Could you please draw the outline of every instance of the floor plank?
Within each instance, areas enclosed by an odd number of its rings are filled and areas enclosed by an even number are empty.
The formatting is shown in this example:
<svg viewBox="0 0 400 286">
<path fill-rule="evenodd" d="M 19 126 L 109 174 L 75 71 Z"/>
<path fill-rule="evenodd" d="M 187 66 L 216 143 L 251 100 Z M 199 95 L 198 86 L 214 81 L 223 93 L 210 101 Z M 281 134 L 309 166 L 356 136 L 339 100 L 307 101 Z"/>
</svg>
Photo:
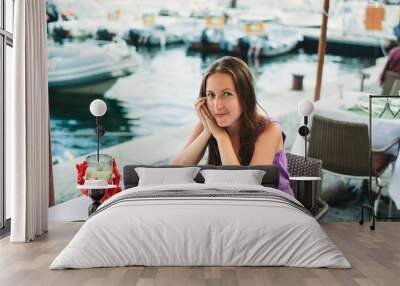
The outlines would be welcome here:
<svg viewBox="0 0 400 286">
<path fill-rule="evenodd" d="M 145 267 L 141 266 L 76 270 L 63 270 L 51 271 L 47 268 L 55 257 L 66 245 L 80 228 L 81 223 L 50 223 L 50 232 L 29 244 L 19 243 L 9 243 L 8 237 L 0 241 L 0 285 L 86 285 L 125 285 L 148 286 L 169 286 L 192 285 L 198 286 L 221 285 L 237 286 L 292 285 L 355 285 L 363 285 L 389 286 L 399 285 L 398 278 L 400 271 L 400 237 L 399 224 L 395 222 L 379 222 L 375 231 L 370 231 L 367 225 L 360 226 L 356 223 L 330 222 L 321 224 L 323 228 L 342 251 L 352 264 L 353 269 L 316 269 L 281 267 Z"/>
</svg>

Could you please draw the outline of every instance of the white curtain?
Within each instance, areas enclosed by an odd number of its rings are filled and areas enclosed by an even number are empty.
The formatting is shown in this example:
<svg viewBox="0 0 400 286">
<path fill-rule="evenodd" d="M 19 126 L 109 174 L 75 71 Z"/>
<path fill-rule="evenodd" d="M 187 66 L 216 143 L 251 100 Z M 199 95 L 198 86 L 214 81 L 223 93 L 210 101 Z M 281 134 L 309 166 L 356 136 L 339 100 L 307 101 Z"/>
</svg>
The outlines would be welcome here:
<svg viewBox="0 0 400 286">
<path fill-rule="evenodd" d="M 11 95 L 6 100 L 6 184 L 11 194 L 11 231 L 10 242 L 28 242 L 48 231 L 49 171 L 49 119 L 47 61 L 47 40 L 45 0 L 15 0 L 14 35 L 12 89 Z"/>
</svg>

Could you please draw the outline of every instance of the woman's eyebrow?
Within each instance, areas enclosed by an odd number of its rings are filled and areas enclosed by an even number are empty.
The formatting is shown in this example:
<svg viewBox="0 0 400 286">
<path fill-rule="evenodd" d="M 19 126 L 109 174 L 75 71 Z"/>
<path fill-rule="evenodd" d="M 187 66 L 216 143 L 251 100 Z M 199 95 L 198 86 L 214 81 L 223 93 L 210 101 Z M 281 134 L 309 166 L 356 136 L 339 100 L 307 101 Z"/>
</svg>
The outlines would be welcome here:
<svg viewBox="0 0 400 286">
<path fill-rule="evenodd" d="M 233 90 L 229 88 L 224 88 L 226 89 L 222 89 L 219 93 L 224 93 L 222 92 L 228 91 L 233 92 Z M 214 93 L 214 91 L 212 90 L 206 90 L 207 93 Z"/>
</svg>

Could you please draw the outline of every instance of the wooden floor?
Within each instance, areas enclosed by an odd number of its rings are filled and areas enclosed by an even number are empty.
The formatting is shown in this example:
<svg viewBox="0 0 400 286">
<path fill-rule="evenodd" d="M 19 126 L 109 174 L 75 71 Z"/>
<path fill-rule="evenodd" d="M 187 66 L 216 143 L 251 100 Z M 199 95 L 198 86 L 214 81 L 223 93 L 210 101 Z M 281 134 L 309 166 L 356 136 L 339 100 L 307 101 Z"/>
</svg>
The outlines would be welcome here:
<svg viewBox="0 0 400 286">
<path fill-rule="evenodd" d="M 8 238 L 0 240 L 0 285 L 4 286 L 13 285 L 66 285 L 70 286 L 81 285 L 165 285 L 169 286 L 188 285 L 334 285 L 400 285 L 400 224 L 395 222 L 389 223 L 378 223 L 375 231 L 370 231 L 368 225 L 360 226 L 356 223 L 334 222 L 336 223 L 322 223 L 323 227 L 332 239 L 344 253 L 354 267 L 348 270 L 338 269 L 313 269 L 282 267 L 131 267 L 76 270 L 48 270 L 50 263 L 79 229 L 81 223 L 61 223 L 51 224 L 49 233 L 41 238 L 31 243 L 25 244 L 10 244 Z"/>
</svg>

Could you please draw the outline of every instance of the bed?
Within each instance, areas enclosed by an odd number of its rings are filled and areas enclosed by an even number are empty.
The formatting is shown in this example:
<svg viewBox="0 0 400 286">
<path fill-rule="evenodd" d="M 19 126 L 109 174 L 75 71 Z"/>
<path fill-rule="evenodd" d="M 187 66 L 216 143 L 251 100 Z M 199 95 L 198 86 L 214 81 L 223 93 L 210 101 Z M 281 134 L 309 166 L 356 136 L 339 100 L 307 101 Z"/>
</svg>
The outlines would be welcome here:
<svg viewBox="0 0 400 286">
<path fill-rule="evenodd" d="M 136 167 L 155 167 L 132 165 L 124 167 L 124 191 L 108 199 L 84 224 L 72 240 L 50 265 L 50 269 L 113 267 L 134 265 L 155 266 L 272 266 L 350 268 L 350 264 L 343 254 L 330 239 L 312 215 L 294 198 L 276 189 L 279 181 L 279 170 L 274 166 L 197 166 L 202 170 L 218 169 L 229 170 L 247 170 L 251 169 L 264 171 L 260 185 L 236 183 L 205 183 L 201 172 L 197 173 L 192 183 L 142 185 L 138 185 L 139 178 Z M 162 168 L 179 168 L 176 166 L 158 166 Z"/>
</svg>

